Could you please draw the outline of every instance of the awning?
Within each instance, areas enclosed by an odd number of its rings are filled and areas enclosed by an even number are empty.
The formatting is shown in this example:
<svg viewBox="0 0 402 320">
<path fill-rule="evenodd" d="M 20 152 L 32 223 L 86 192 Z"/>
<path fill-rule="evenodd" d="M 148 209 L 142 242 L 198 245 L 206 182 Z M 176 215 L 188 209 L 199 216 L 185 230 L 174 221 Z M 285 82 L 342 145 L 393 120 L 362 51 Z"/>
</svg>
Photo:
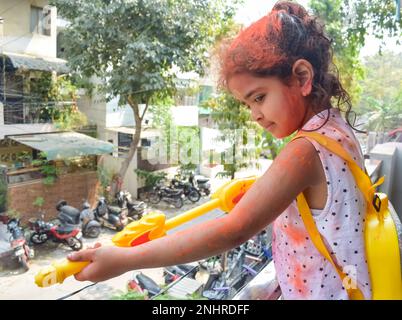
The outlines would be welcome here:
<svg viewBox="0 0 402 320">
<path fill-rule="evenodd" d="M 67 61 L 62 59 L 54 58 L 48 58 L 38 57 L 20 54 L 8 53 L 5 52 L 4 54 L 8 59 L 13 68 L 18 69 L 34 70 L 45 71 L 52 72 L 50 71 L 55 71 L 59 74 L 64 74 L 69 73 L 69 69 L 67 66 Z"/>
<path fill-rule="evenodd" d="M 63 159 L 88 155 L 98 155 L 112 153 L 114 148 L 113 144 L 100 140 L 75 132 L 56 132 L 58 133 L 34 134 L 30 135 L 8 136 L 6 137 L 20 143 L 41 151 L 45 153 L 48 160 Z"/>
<path fill-rule="evenodd" d="M 21 135 L 32 134 L 45 133 L 49 133 L 57 131 L 56 127 L 52 124 L 46 123 L 48 124 L 20 124 L 4 125 L 0 125 L 0 140 L 4 139 L 7 136 Z"/>
</svg>

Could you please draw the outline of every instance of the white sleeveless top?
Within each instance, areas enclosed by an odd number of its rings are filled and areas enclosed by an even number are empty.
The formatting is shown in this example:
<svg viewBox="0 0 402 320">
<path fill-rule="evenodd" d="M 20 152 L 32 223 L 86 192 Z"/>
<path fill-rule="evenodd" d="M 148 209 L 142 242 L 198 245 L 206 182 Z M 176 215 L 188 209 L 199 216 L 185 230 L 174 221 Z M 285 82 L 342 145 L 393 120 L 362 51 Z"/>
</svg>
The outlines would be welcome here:
<svg viewBox="0 0 402 320">
<path fill-rule="evenodd" d="M 357 282 L 358 287 L 366 299 L 371 299 L 371 286 L 367 263 L 365 256 L 364 234 L 363 230 L 366 206 L 363 196 L 356 185 L 354 178 L 344 160 L 329 151 L 312 139 L 308 138 L 317 151 L 322 163 L 327 181 L 327 201 L 323 210 L 312 210 L 314 220 L 327 248 L 336 264 L 343 268 L 344 272 Z M 319 253 L 310 239 L 297 208 L 296 201 L 292 201 L 291 205 L 274 221 L 272 246 L 274 262 L 278 279 L 284 299 L 320 299 L 333 300 L 348 299 L 347 292 L 344 288 L 341 280 L 334 267 Z M 315 131 L 340 142 L 360 167 L 364 167 L 364 160 L 357 140 L 354 135 L 352 130 L 342 117 L 338 109 L 331 108 L 328 122 L 321 128 L 328 116 L 328 109 L 310 119 L 302 129 Z"/>
</svg>

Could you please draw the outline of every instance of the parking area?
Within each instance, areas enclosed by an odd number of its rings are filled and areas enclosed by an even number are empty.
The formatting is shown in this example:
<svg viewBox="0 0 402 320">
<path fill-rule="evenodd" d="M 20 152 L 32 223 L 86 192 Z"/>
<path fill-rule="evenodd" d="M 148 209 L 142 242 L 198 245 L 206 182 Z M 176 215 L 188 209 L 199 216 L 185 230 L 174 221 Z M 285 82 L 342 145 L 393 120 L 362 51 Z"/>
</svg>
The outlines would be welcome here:
<svg viewBox="0 0 402 320">
<path fill-rule="evenodd" d="M 50 300 L 59 299 L 92 283 L 89 282 L 78 282 L 72 277 L 66 279 L 63 284 L 59 284 L 45 288 L 38 288 L 34 282 L 34 278 L 41 268 L 48 266 L 54 261 L 60 260 L 66 257 L 72 250 L 68 247 L 48 242 L 42 245 L 34 247 L 35 251 L 35 258 L 31 261 L 29 270 L 24 273 L 22 269 L 16 268 L 0 268 L 0 300 L 10 299 L 11 300 Z M 155 268 L 128 272 L 120 276 L 92 286 L 66 299 L 73 300 L 109 300 L 114 296 L 126 292 L 127 282 L 132 279 L 135 273 L 141 272 L 150 277 L 159 284 L 164 284 L 163 273 L 163 268 Z M 168 219 L 173 217 L 205 202 L 209 201 L 209 197 L 203 197 L 195 204 L 186 201 L 182 208 L 176 209 L 163 202 L 148 209 L 150 211 L 157 210 L 163 212 Z M 193 225 L 208 220 L 215 219 L 225 214 L 222 210 L 215 209 L 168 232 L 170 234 Z M 93 239 L 84 238 L 84 247 L 94 245 L 97 241 L 104 245 L 112 245 L 111 239 L 115 233 L 115 231 L 103 228 L 99 238 Z M 6 226 L 0 223 L 0 246 L 9 246 L 7 235 L 5 231 Z M 260 174 L 268 167 L 269 161 L 258 170 L 243 172 L 239 173 L 238 177 L 249 176 L 255 174 Z M 229 179 L 211 179 L 211 190 L 213 191 Z M 201 272 L 198 277 L 204 276 Z"/>
<path fill-rule="evenodd" d="M 61 298 L 92 283 L 89 282 L 78 282 L 72 277 L 66 279 L 63 284 L 59 284 L 45 288 L 38 288 L 34 282 L 34 278 L 41 268 L 48 266 L 54 261 L 60 260 L 66 257 L 71 251 L 67 246 L 54 244 L 50 242 L 35 247 L 35 257 L 30 263 L 30 269 L 24 273 L 22 269 L 12 265 L 8 267 L 0 269 L 0 300 L 9 299 L 28 300 L 52 300 Z M 125 292 L 128 281 L 132 278 L 135 273 L 141 272 L 150 277 L 159 284 L 163 284 L 163 268 L 156 268 L 154 269 L 147 269 L 128 272 L 120 276 L 90 287 L 68 298 L 72 300 L 93 300 L 110 299 L 114 296 Z M 196 205 L 187 203 L 179 210 L 171 208 L 163 204 L 149 210 L 155 209 L 165 213 L 168 218 L 172 217 L 185 211 L 208 200 L 208 198 L 203 198 Z M 112 245 L 111 239 L 116 232 L 105 228 L 97 239 L 92 239 L 84 238 L 84 247 L 94 245 L 97 241 L 104 245 Z M 215 218 L 225 214 L 218 210 L 214 210 L 192 221 L 191 221 L 168 232 L 173 233 L 190 225 L 199 223 L 203 221 Z M 7 238 L 5 236 L 6 232 L 1 232 L 3 241 L 1 242 L 4 247 L 9 246 Z M 4 231 L 6 227 L 4 224 L 0 224 L 0 228 Z"/>
</svg>

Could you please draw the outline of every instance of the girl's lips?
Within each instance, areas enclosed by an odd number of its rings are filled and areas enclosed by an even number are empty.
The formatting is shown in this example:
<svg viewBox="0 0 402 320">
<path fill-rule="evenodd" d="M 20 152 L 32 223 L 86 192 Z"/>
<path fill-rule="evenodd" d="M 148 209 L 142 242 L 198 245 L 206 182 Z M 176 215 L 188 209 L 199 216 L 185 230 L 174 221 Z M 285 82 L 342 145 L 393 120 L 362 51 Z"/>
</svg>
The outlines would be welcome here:
<svg viewBox="0 0 402 320">
<path fill-rule="evenodd" d="M 274 124 L 274 122 L 272 122 L 270 123 L 264 127 L 266 128 L 264 129 L 269 130 Z"/>
</svg>

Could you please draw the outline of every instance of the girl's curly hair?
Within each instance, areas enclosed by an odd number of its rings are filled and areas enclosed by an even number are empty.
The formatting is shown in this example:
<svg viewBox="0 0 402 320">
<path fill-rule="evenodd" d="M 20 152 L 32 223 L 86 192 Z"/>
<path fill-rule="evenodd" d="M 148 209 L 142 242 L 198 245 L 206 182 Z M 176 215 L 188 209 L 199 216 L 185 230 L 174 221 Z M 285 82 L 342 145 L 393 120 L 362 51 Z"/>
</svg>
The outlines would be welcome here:
<svg viewBox="0 0 402 320">
<path fill-rule="evenodd" d="M 324 26 L 318 22 L 316 17 L 309 15 L 303 6 L 291 1 L 279 1 L 274 6 L 271 12 L 245 29 L 225 48 L 221 57 L 220 86 L 227 89 L 227 80 L 234 74 L 246 72 L 258 77 L 275 76 L 287 84 L 292 74 L 292 65 L 299 59 L 304 59 L 310 62 L 314 70 L 314 76 L 311 94 L 307 98 L 314 111 L 318 108 L 331 108 L 333 98 L 337 107 L 346 113 L 346 120 L 353 127 L 350 121 L 352 107 L 350 97 L 340 82 L 337 68 L 333 63 L 333 53 L 330 39 L 324 34 Z"/>
</svg>

